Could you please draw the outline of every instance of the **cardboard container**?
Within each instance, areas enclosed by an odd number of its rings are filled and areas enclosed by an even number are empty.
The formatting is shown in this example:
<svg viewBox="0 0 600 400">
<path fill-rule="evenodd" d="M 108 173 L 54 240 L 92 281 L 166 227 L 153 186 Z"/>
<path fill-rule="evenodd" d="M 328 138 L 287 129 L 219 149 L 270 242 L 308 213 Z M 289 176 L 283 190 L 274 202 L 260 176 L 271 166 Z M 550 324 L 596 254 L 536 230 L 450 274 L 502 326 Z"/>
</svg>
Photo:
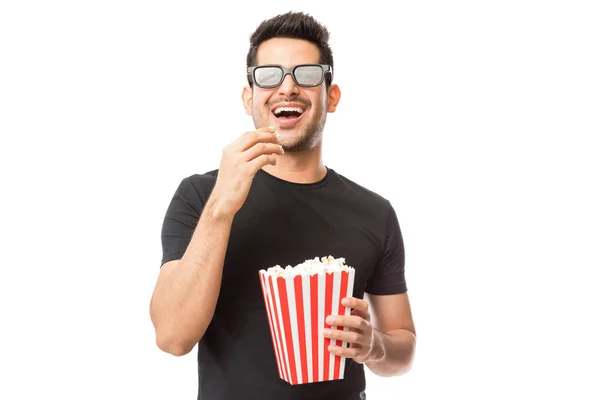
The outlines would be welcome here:
<svg viewBox="0 0 600 400">
<path fill-rule="evenodd" d="M 343 379 L 346 358 L 331 354 L 327 349 L 330 343 L 335 345 L 338 341 L 325 338 L 322 333 L 324 328 L 343 329 L 325 324 L 325 318 L 329 315 L 350 315 L 350 308 L 341 305 L 341 298 L 352 296 L 355 270 L 351 266 L 348 272 L 344 271 L 328 273 L 322 272 L 311 276 L 301 275 L 286 277 L 275 277 L 260 269 L 259 274 L 277 363 L 280 377 L 292 385 Z M 349 346 L 345 341 L 343 347 Z"/>
</svg>

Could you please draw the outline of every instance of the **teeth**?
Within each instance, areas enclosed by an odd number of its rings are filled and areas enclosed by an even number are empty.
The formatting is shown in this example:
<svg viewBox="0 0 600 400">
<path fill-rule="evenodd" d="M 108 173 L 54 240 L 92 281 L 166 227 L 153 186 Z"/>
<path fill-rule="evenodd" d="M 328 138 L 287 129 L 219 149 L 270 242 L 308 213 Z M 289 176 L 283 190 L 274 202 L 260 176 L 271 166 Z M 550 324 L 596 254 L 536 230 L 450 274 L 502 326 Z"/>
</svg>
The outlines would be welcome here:
<svg viewBox="0 0 600 400">
<path fill-rule="evenodd" d="M 298 107 L 279 107 L 274 110 L 274 114 L 277 115 L 284 111 L 292 112 L 296 112 L 300 114 L 301 114 L 305 111 L 304 110 Z"/>
</svg>

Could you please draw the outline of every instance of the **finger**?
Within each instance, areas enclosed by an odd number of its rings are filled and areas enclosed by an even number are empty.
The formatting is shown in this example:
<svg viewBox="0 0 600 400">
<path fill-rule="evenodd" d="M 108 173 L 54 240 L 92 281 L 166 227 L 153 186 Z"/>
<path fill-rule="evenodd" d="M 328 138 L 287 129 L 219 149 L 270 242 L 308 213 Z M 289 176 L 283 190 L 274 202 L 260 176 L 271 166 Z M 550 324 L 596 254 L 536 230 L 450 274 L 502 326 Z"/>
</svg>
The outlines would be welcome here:
<svg viewBox="0 0 600 400">
<path fill-rule="evenodd" d="M 369 308 L 368 304 L 365 300 L 356 298 L 354 297 L 349 297 L 342 299 L 341 303 L 344 305 L 344 306 L 367 313 Z"/>
<path fill-rule="evenodd" d="M 340 326 L 345 327 L 345 326 L 356 329 L 363 330 L 367 329 L 369 324 L 364 318 L 355 315 L 343 316 L 337 315 L 339 316 L 328 316 L 326 319 L 326 323 L 332 326 Z"/>
<path fill-rule="evenodd" d="M 352 315 L 358 316 L 368 321 L 370 321 L 370 314 L 367 312 L 362 311 L 355 309 L 349 314 Z"/>
<path fill-rule="evenodd" d="M 276 154 L 283 155 L 284 153 L 283 147 L 281 145 L 273 143 L 266 143 L 258 143 L 253 146 L 249 149 L 243 152 L 241 156 L 241 160 L 246 161 L 250 161 L 263 154 Z"/>
<path fill-rule="evenodd" d="M 362 344 L 366 343 L 366 339 L 362 333 L 355 331 L 345 331 L 333 329 L 324 329 L 323 332 L 323 336 L 330 339 L 334 340 L 338 340 L 342 342 L 347 342 L 351 344 Z"/>
<path fill-rule="evenodd" d="M 343 357 L 350 358 L 355 358 L 359 357 L 362 353 L 364 351 L 362 347 L 351 347 L 347 348 L 339 346 L 333 345 L 328 346 L 328 351 L 333 354 Z"/>
<path fill-rule="evenodd" d="M 264 166 L 269 164 L 272 165 L 276 165 L 276 154 L 262 154 L 250 161 L 246 164 L 246 168 L 248 168 L 248 173 L 251 175 L 255 174 L 256 172 Z"/>
<path fill-rule="evenodd" d="M 232 145 L 233 150 L 241 152 L 246 151 L 257 143 L 261 142 L 270 143 L 278 143 L 278 139 L 275 135 L 275 130 L 271 127 L 264 127 L 258 129 L 254 131 L 247 132 L 238 139 Z"/>
</svg>

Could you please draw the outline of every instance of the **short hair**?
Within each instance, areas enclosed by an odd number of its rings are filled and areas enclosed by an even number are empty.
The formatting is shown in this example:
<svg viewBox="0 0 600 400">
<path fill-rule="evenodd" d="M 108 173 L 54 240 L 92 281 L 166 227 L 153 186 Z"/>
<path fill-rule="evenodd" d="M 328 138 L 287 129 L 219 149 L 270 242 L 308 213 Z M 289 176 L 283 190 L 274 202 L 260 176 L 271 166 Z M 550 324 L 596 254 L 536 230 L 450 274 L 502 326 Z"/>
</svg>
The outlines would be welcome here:
<svg viewBox="0 0 600 400">
<path fill-rule="evenodd" d="M 250 37 L 250 47 L 246 59 L 247 67 L 255 66 L 257 62 L 257 51 L 260 44 L 272 38 L 289 38 L 305 40 L 316 45 L 320 55 L 319 64 L 327 64 L 331 66 L 331 73 L 325 75 L 326 88 L 331 84 L 333 77 L 333 56 L 332 51 L 328 43 L 329 37 L 329 32 L 325 26 L 320 23 L 310 15 L 302 12 L 289 12 L 287 13 L 278 15 L 262 22 Z M 248 83 L 252 86 L 252 79 L 248 75 Z"/>
</svg>

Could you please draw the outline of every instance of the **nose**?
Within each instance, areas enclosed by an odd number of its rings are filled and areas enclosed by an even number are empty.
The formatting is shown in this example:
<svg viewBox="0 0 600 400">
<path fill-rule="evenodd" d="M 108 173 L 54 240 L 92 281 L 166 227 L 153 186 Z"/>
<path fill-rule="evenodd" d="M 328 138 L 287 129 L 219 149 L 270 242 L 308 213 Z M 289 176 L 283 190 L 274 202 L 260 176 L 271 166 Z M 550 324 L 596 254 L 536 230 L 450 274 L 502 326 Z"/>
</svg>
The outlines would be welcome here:
<svg viewBox="0 0 600 400">
<path fill-rule="evenodd" d="M 283 82 L 282 83 L 279 87 L 279 94 L 285 96 L 289 96 L 293 94 L 297 94 L 299 93 L 299 89 L 292 77 L 291 74 L 287 74 L 284 78 Z"/>
</svg>

